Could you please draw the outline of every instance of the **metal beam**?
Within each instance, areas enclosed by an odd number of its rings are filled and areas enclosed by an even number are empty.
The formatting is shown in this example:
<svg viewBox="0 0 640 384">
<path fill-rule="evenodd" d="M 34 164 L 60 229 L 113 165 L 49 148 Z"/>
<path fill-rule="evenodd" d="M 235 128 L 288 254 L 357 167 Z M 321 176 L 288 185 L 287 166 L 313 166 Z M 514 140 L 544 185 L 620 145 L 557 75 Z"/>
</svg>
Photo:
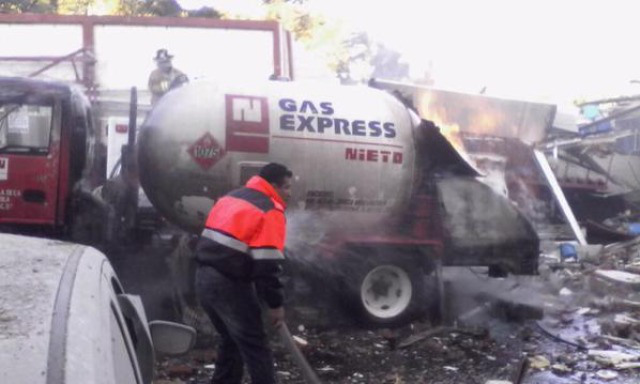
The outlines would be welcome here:
<svg viewBox="0 0 640 384">
<path fill-rule="evenodd" d="M 255 30 L 274 31 L 279 28 L 279 23 L 274 21 L 234 20 L 228 20 L 205 18 L 147 17 L 133 16 L 93 16 L 71 15 L 37 14 L 0 14 L 0 24 L 82 24 L 86 23 L 94 25 L 125 25 L 179 27 L 232 29 Z"/>
<path fill-rule="evenodd" d="M 608 98 L 589 101 L 579 103 L 575 104 L 579 107 L 581 107 L 589 105 L 593 105 L 610 103 L 614 103 L 632 101 L 639 101 L 640 99 L 640 95 L 635 95 L 633 96 L 625 96 L 612 98 Z"/>
<path fill-rule="evenodd" d="M 587 243 L 586 239 L 580 228 L 576 218 L 570 206 L 567 201 L 565 196 L 543 152 L 534 149 L 534 157 L 545 177 L 556 201 L 559 205 L 563 214 L 567 220 L 573 232 L 576 239 L 580 245 L 586 245 Z"/>
<path fill-rule="evenodd" d="M 75 51 L 67 55 L 59 57 L 49 64 L 32 73 L 27 76 L 29 77 L 35 77 L 53 67 L 64 61 L 70 60 L 76 56 L 80 54 L 84 53 L 84 48 Z"/>
</svg>

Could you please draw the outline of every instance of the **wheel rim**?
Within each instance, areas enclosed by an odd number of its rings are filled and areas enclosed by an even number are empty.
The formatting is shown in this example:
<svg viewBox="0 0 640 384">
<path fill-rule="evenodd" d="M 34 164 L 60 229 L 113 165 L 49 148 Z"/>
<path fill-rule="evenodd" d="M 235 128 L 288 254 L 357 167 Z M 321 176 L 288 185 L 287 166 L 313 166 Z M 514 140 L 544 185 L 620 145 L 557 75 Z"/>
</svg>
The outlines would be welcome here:
<svg viewBox="0 0 640 384">
<path fill-rule="evenodd" d="M 386 319 L 392 318 L 397 316 L 404 312 L 409 306 L 412 296 L 412 287 L 411 280 L 407 272 L 400 268 L 392 265 L 381 265 L 371 270 L 365 277 L 361 286 L 361 301 L 366 311 L 375 318 Z"/>
</svg>

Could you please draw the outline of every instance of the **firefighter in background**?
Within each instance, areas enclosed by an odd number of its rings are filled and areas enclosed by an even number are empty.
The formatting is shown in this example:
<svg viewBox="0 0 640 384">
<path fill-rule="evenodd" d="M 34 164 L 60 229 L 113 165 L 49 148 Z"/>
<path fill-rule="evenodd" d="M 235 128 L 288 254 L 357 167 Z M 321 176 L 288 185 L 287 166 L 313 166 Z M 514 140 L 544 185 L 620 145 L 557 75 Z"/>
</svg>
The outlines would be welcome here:
<svg viewBox="0 0 640 384">
<path fill-rule="evenodd" d="M 282 267 L 286 225 L 284 212 L 291 188 L 291 171 L 281 164 L 269 163 L 261 169 L 258 176 L 252 177 L 243 188 L 235 190 L 218 200 L 210 212 L 196 248 L 196 258 L 198 265 L 196 273 L 196 292 L 201 304 L 220 335 L 220 339 L 212 384 L 241 384 L 243 374 L 243 367 L 246 362 L 252 384 L 276 384 L 273 359 L 263 326 L 260 300 L 266 304 L 270 321 L 277 328 L 283 324 L 284 317 L 282 284 L 279 277 Z"/>
<path fill-rule="evenodd" d="M 170 55 L 166 49 L 158 49 L 154 58 L 157 68 L 151 72 L 148 81 L 148 87 L 152 94 L 151 103 L 153 105 L 169 90 L 183 83 L 188 81 L 187 76 L 179 70 L 173 67 L 172 62 L 173 55 Z"/>
</svg>

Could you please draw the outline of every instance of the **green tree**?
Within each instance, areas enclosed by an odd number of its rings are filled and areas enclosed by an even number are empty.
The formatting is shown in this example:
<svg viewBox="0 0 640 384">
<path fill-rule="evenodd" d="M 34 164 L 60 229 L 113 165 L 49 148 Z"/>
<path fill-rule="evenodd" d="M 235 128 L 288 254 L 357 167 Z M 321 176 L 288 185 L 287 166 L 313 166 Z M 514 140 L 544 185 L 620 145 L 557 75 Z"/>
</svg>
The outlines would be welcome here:
<svg viewBox="0 0 640 384">
<path fill-rule="evenodd" d="M 199 10 L 184 11 L 176 0 L 0 0 L 0 13 L 52 13 L 70 15 L 114 15 L 139 16 L 184 17 L 195 17 L 220 18 L 223 14 L 210 7 L 204 7 Z"/>
<path fill-rule="evenodd" d="M 306 49 L 320 54 L 329 68 L 334 71 L 341 81 L 346 83 L 365 82 L 374 77 L 397 80 L 406 80 L 409 75 L 409 67 L 399 53 L 371 39 L 365 32 L 355 31 L 338 21 L 327 19 L 325 16 L 311 13 L 305 5 L 305 0 L 268 0 L 263 2 L 267 10 L 265 18 L 269 20 L 276 20 L 292 33 L 294 39 L 304 45 Z"/>
<path fill-rule="evenodd" d="M 49 1 L 43 0 L 0 0 L 0 13 L 42 13 L 53 12 L 57 7 L 57 1 L 53 0 Z"/>
<path fill-rule="evenodd" d="M 327 19 L 325 16 L 311 13 L 305 6 L 305 0 L 270 0 L 264 2 L 266 9 L 266 19 L 278 21 L 285 29 L 291 32 L 294 39 L 299 42 L 307 49 L 317 53 L 322 57 L 329 68 L 336 72 L 344 66 L 344 62 L 349 59 L 348 47 L 343 44 L 349 33 L 348 29 L 339 22 Z"/>
<path fill-rule="evenodd" d="M 73 14 L 112 15 L 141 16 L 156 16 L 177 17 L 184 16 L 182 9 L 176 0 L 78 0 L 58 0 L 57 14 Z"/>
<path fill-rule="evenodd" d="M 191 10 L 187 11 L 187 16 L 190 17 L 198 17 L 218 19 L 222 18 L 223 14 L 213 8 L 205 6 L 197 10 Z"/>
<path fill-rule="evenodd" d="M 138 1 L 139 8 L 136 15 L 149 16 L 178 17 L 186 15 L 176 0 L 146 0 L 142 1 Z"/>
</svg>

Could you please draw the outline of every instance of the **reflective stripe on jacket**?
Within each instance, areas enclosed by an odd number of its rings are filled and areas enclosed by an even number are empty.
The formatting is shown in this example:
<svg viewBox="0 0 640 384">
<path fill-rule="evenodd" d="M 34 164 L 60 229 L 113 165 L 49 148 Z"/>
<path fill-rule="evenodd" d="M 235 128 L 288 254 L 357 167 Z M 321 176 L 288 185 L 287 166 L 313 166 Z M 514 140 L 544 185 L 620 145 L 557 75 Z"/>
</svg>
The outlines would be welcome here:
<svg viewBox="0 0 640 384">
<path fill-rule="evenodd" d="M 197 248 L 196 256 L 199 263 L 212 266 L 225 275 L 231 278 L 255 281 L 259 292 L 271 308 L 282 305 L 281 285 L 278 278 L 281 268 L 280 264 L 284 259 L 283 252 L 285 241 L 286 220 L 284 214 L 285 204 L 270 183 L 258 176 L 253 176 L 244 187 L 233 191 L 218 200 L 209 214 Z"/>
<path fill-rule="evenodd" d="M 284 204 L 272 185 L 258 176 L 254 176 L 247 182 L 246 187 L 236 190 L 221 198 L 213 207 L 208 217 L 202 235 L 212 240 L 241 252 L 247 253 L 255 259 L 282 259 L 285 240 L 285 227 Z"/>
</svg>

